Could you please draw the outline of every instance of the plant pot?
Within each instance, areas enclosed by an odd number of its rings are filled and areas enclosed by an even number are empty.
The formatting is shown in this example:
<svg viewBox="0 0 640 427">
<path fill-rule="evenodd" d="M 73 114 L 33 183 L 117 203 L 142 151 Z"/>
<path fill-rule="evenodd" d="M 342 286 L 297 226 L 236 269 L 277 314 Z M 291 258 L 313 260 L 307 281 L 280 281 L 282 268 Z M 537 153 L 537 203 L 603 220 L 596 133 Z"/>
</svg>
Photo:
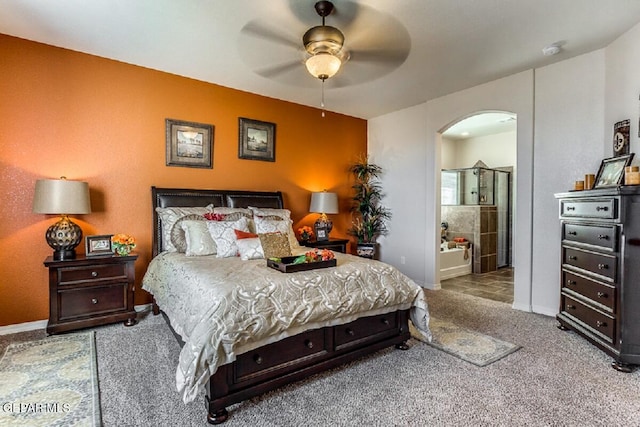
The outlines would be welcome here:
<svg viewBox="0 0 640 427">
<path fill-rule="evenodd" d="M 356 248 L 357 254 L 360 257 L 372 259 L 378 259 L 378 243 L 358 243 Z"/>
</svg>

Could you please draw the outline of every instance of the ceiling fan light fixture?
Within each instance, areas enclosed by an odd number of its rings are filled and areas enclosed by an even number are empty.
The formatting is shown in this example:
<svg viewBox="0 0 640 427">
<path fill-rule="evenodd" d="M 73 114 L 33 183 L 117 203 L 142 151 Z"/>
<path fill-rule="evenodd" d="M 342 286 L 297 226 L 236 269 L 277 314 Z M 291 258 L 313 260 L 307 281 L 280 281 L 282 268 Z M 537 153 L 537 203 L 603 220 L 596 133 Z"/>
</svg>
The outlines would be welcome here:
<svg viewBox="0 0 640 427">
<path fill-rule="evenodd" d="M 313 76 L 323 81 L 334 76 L 339 70 L 343 62 L 338 57 L 326 52 L 320 52 L 308 58 L 305 63 L 308 72 Z"/>
<path fill-rule="evenodd" d="M 344 43 L 344 36 L 341 31 L 334 27 L 325 25 L 316 26 L 308 30 L 303 37 L 303 44 L 306 50 L 311 56 L 321 52 L 330 53 L 336 55 L 342 50 Z"/>
</svg>

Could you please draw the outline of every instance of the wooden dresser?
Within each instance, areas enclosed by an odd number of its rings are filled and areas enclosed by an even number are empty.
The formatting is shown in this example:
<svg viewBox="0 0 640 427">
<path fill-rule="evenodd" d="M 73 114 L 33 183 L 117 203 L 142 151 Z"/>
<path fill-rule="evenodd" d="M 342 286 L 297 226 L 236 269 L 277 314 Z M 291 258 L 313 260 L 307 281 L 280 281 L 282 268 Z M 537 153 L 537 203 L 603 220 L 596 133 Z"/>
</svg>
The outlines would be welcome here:
<svg viewBox="0 0 640 427">
<path fill-rule="evenodd" d="M 136 313 L 134 307 L 135 262 L 138 255 L 124 256 L 88 257 L 80 255 L 71 260 L 57 261 L 49 256 L 44 263 L 49 270 L 50 314 L 46 333 L 51 334 L 122 321 L 127 327 L 136 324 Z"/>
<path fill-rule="evenodd" d="M 559 200 L 562 229 L 561 282 L 560 308 L 557 317 L 561 329 L 572 329 L 615 358 L 612 367 L 624 372 L 631 372 L 631 365 L 640 365 L 640 187 L 631 186 L 571 192 L 555 194 Z"/>
</svg>

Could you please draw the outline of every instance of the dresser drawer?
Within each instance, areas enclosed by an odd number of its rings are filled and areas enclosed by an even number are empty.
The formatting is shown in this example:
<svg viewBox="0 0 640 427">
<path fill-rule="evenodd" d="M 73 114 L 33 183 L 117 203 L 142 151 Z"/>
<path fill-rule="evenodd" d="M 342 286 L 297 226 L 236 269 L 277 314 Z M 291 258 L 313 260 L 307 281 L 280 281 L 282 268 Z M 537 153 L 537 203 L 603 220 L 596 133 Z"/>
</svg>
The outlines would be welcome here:
<svg viewBox="0 0 640 427">
<path fill-rule="evenodd" d="M 87 266 L 77 267 L 61 268 L 58 270 L 59 278 L 59 284 L 62 285 L 82 281 L 95 280 L 126 279 L 126 264 L 119 263 L 117 264 L 110 264 Z"/>
<path fill-rule="evenodd" d="M 578 268 L 592 273 L 598 275 L 615 282 L 616 278 L 617 260 L 616 256 L 591 252 L 573 248 L 563 247 L 563 263 L 567 266 Z"/>
<path fill-rule="evenodd" d="M 615 312 L 616 289 L 614 286 L 603 284 L 581 276 L 563 270 L 563 281 L 562 283 L 563 291 L 578 294 L 588 299 L 601 306 L 605 310 Z"/>
<path fill-rule="evenodd" d="M 282 340 L 243 354 L 237 357 L 234 382 L 238 383 L 259 376 L 273 376 L 279 374 L 284 370 L 310 363 L 315 359 L 327 353 L 325 339 L 325 332 L 321 329 L 316 329 Z"/>
<path fill-rule="evenodd" d="M 590 200 L 561 200 L 560 205 L 560 216 L 564 217 L 599 218 L 604 219 L 616 219 L 618 216 L 617 199 L 613 198 L 604 198 L 606 199 Z"/>
<path fill-rule="evenodd" d="M 59 305 L 59 321 L 88 316 L 104 314 L 120 311 L 125 311 L 127 308 L 127 298 L 126 296 L 128 283 L 120 283 L 107 286 L 96 286 L 58 291 Z"/>
<path fill-rule="evenodd" d="M 597 246 L 608 250 L 615 251 L 617 248 L 617 226 L 613 225 L 599 226 L 601 225 L 590 225 L 567 223 L 563 223 L 563 240 L 573 243 Z"/>
<path fill-rule="evenodd" d="M 562 311 L 586 325 L 593 331 L 604 338 L 609 342 L 613 344 L 615 337 L 615 319 L 612 317 L 598 311 L 566 295 L 562 295 Z"/>
<path fill-rule="evenodd" d="M 398 326 L 398 321 L 396 313 L 389 313 L 380 315 L 365 317 L 344 325 L 339 325 L 335 327 L 334 332 L 335 334 L 334 339 L 336 350 L 342 347 L 356 345 L 364 341 L 374 339 L 378 335 L 397 330 Z"/>
</svg>

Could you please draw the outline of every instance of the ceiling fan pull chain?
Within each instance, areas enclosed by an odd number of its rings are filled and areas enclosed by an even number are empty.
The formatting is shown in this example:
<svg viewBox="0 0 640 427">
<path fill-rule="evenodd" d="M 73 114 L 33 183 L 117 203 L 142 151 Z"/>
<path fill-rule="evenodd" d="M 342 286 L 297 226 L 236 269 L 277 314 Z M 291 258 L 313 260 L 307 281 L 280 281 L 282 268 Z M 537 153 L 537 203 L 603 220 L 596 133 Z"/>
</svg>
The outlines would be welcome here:
<svg viewBox="0 0 640 427">
<path fill-rule="evenodd" d="M 324 117 L 325 117 L 325 113 L 324 106 L 325 108 L 324 97 L 324 85 L 325 81 L 326 80 L 322 79 L 321 98 L 321 105 L 322 111 L 321 116 Z"/>
</svg>

